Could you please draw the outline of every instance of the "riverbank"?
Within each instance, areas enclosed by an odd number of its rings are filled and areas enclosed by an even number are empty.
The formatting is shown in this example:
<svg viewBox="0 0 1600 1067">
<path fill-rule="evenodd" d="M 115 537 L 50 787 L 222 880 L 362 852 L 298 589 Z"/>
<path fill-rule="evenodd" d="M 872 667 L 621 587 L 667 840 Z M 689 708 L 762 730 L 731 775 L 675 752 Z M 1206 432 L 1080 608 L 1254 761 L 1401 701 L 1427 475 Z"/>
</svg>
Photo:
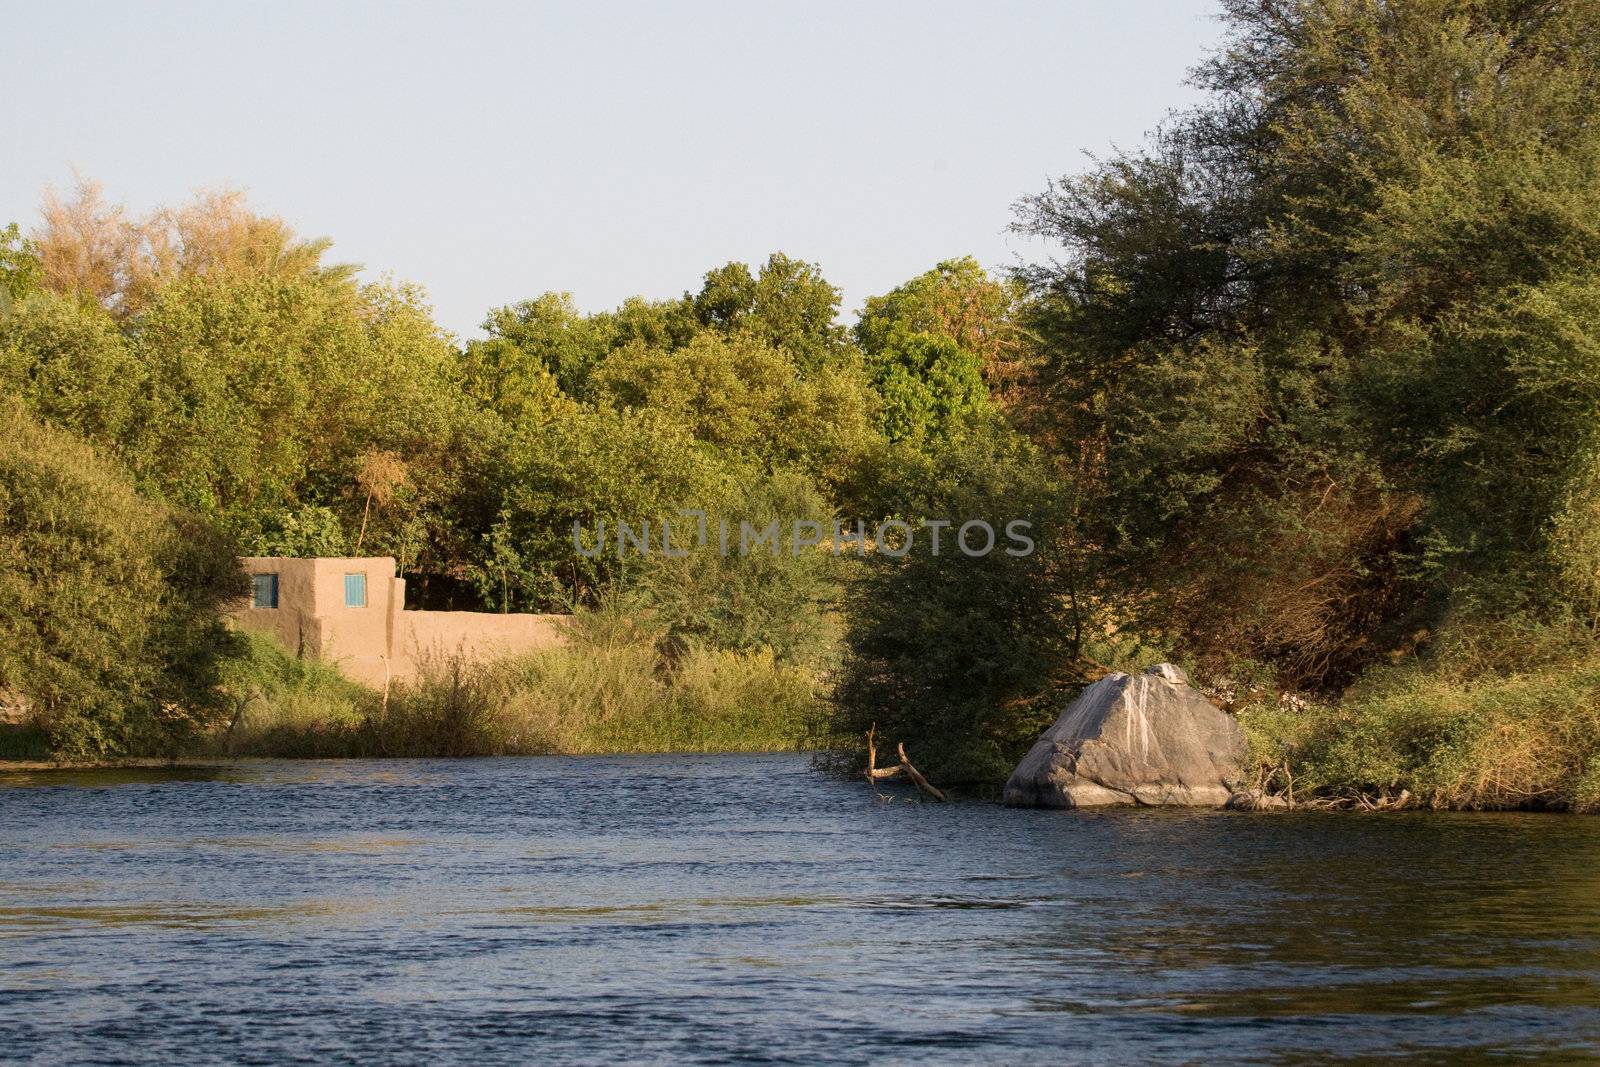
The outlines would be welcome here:
<svg viewBox="0 0 1600 1067">
<path fill-rule="evenodd" d="M 0 769 L 10 771 L 201 765 L 219 760 L 287 758 L 329 759 L 770 752 L 836 747 L 838 769 L 857 767 L 851 738 L 827 732 L 830 709 L 821 674 L 776 662 L 769 654 L 682 647 L 665 655 L 657 642 L 607 618 L 596 618 L 571 644 L 479 665 L 449 660 L 429 664 L 415 682 L 395 685 L 386 696 L 349 680 L 328 662 L 294 657 L 265 634 L 241 634 L 245 646 L 223 674 L 233 712 L 175 755 L 97 761 L 51 760 L 45 735 L 11 724 L 0 726 Z M 1250 741 L 1246 787 L 1307 808 L 1600 811 L 1600 665 L 1581 642 L 1519 670 L 1478 657 L 1445 657 L 1375 672 L 1336 703 L 1317 703 L 1242 684 L 1211 693 L 1237 716 Z M 1021 729 L 1013 740 L 1019 756 L 1038 731 Z M 981 782 L 956 792 L 985 798 L 996 790 Z"/>
<path fill-rule="evenodd" d="M 126 766 L 165 762 L 163 754 L 186 759 L 448 757 L 794 751 L 809 747 L 823 709 L 819 674 L 778 660 L 768 651 L 742 652 L 688 645 L 662 647 L 657 635 L 603 616 L 587 616 L 573 627 L 570 643 L 478 664 L 459 657 L 424 661 L 416 677 L 379 692 L 345 677 L 333 663 L 291 654 L 268 634 L 240 632 L 237 652 L 223 663 L 220 682 L 227 713 L 212 720 L 175 752 L 100 761 L 76 759 L 53 748 L 47 729 L 23 723 L 0 724 L 0 758 L 22 766 Z"/>
<path fill-rule="evenodd" d="M 1459 642 L 1427 658 L 1373 670 L 1333 702 L 1266 695 L 1246 699 L 1235 709 L 1252 745 L 1258 787 L 1305 800 L 1366 805 L 1395 800 L 1404 790 L 1415 807 L 1458 810 L 1551 810 L 1600 813 L 1600 656 L 1586 631 L 1561 640 L 1548 629 L 1522 641 Z"/>
</svg>

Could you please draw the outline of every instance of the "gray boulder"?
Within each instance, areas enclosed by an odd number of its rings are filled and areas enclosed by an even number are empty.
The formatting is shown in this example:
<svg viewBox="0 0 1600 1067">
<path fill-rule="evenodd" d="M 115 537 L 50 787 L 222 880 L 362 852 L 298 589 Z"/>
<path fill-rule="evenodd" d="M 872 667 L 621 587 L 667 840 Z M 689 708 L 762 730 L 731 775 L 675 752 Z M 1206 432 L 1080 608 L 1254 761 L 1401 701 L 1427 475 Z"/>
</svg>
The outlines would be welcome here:
<svg viewBox="0 0 1600 1067">
<path fill-rule="evenodd" d="M 1126 804 L 1224 807 L 1239 784 L 1246 743 L 1238 723 L 1190 685 L 1184 671 L 1170 664 L 1159 664 L 1136 676 L 1116 672 L 1086 688 L 1024 757 L 1004 787 L 1004 803 L 1013 806 L 1066 808 Z"/>
</svg>

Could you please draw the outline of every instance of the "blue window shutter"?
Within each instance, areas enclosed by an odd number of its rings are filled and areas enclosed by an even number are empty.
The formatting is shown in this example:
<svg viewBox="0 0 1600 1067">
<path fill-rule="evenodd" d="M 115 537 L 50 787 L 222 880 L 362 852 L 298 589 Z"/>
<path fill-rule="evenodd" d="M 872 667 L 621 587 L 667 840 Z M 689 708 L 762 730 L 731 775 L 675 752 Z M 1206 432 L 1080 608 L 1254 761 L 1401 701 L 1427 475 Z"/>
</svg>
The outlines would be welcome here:
<svg viewBox="0 0 1600 1067">
<path fill-rule="evenodd" d="M 366 574 L 346 574 L 344 578 L 345 600 L 345 607 L 366 607 L 367 603 Z"/>
<path fill-rule="evenodd" d="M 274 573 L 253 575 L 252 607 L 258 609 L 276 609 L 278 605 L 278 575 Z"/>
</svg>

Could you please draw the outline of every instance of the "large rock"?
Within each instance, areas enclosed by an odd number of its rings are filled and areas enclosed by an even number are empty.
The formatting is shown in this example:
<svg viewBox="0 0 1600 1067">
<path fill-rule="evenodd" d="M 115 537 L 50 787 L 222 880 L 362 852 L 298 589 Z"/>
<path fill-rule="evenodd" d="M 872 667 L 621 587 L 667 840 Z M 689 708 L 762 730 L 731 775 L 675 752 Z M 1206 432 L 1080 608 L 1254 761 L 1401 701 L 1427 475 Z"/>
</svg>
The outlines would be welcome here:
<svg viewBox="0 0 1600 1067">
<path fill-rule="evenodd" d="M 1171 664 L 1159 664 L 1136 676 L 1116 672 L 1086 688 L 1025 756 L 1006 784 L 1003 801 L 1008 805 L 1065 808 L 1124 804 L 1225 806 L 1239 781 L 1247 743 L 1237 722 L 1190 685 L 1184 672 Z"/>
</svg>

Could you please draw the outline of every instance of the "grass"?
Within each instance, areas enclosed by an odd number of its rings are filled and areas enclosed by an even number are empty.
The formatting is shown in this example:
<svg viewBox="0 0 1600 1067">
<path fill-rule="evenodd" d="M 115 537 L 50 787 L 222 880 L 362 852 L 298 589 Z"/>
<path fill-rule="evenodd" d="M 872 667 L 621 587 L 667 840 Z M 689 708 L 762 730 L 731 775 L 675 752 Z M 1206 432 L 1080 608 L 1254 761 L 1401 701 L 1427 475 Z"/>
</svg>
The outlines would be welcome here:
<svg viewBox="0 0 1600 1067">
<path fill-rule="evenodd" d="M 231 755 L 265 755 L 312 758 L 347 754 L 363 722 L 376 709 L 377 695 L 342 676 L 334 666 L 314 659 L 300 659 L 289 653 L 270 635 L 242 630 L 243 653 L 224 663 L 223 686 L 233 710 L 228 723 L 203 742 L 208 753 Z"/>
<path fill-rule="evenodd" d="M 251 634 L 248 655 L 229 670 L 229 690 L 239 708 L 231 723 L 209 740 L 217 754 L 292 757 L 385 757 L 797 750 L 817 709 L 817 681 L 809 672 L 777 662 L 770 652 L 738 653 L 690 645 L 664 657 L 655 633 L 607 617 L 586 617 L 575 621 L 568 644 L 479 665 L 448 658 L 424 663 L 415 680 L 395 686 L 387 700 L 345 679 L 330 665 L 296 660 L 268 637 Z"/>
<path fill-rule="evenodd" d="M 1282 789 L 1292 778 L 1297 796 L 1341 800 L 1397 794 L 1404 789 L 1428 807 L 1476 810 L 1530 808 L 1600 812 L 1600 652 L 1590 635 L 1560 627 L 1518 627 L 1487 642 L 1457 636 L 1430 658 L 1384 668 L 1365 677 L 1333 704 L 1257 700 L 1239 712 L 1256 759 L 1273 787 Z"/>
</svg>

